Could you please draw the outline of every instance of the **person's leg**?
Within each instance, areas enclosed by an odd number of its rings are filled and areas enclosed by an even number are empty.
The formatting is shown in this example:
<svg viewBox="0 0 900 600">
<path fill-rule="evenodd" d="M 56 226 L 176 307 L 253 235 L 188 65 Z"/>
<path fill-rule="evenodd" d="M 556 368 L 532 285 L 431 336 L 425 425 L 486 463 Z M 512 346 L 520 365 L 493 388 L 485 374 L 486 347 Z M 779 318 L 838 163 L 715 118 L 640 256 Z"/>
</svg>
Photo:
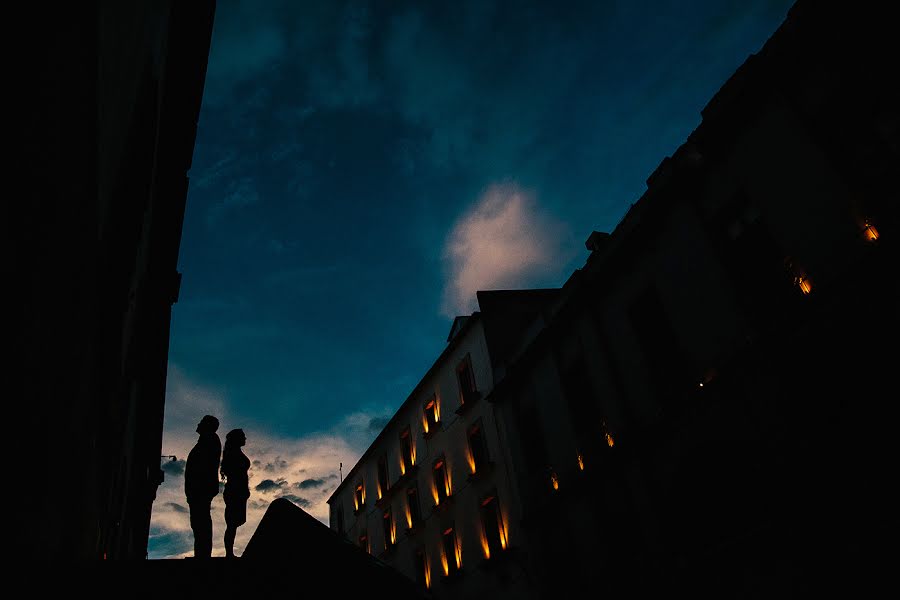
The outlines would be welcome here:
<svg viewBox="0 0 900 600">
<path fill-rule="evenodd" d="M 233 547 L 236 534 L 236 527 L 228 524 L 225 532 L 224 539 L 226 554 L 227 557 L 234 557 Z"/>
<path fill-rule="evenodd" d="M 195 501 L 189 505 L 191 526 L 194 534 L 194 556 L 197 558 L 207 558 L 211 557 L 212 545 L 212 524 L 210 512 L 211 508 L 211 501 Z"/>
</svg>

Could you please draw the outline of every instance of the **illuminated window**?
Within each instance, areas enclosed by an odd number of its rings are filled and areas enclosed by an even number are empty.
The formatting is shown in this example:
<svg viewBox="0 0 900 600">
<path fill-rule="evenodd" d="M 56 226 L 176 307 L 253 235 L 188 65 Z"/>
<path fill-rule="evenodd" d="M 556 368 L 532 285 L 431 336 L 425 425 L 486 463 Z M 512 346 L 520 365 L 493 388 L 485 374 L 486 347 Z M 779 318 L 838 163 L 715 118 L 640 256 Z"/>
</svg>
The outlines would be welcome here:
<svg viewBox="0 0 900 600">
<path fill-rule="evenodd" d="M 414 528 L 420 525 L 422 521 L 419 496 L 417 485 L 414 485 L 407 489 L 407 507 L 408 511 L 407 518 L 409 528 Z"/>
<path fill-rule="evenodd" d="M 438 424 L 440 420 L 439 403 L 435 395 L 424 405 L 424 426 L 426 434 L 434 432 L 437 428 Z"/>
<path fill-rule="evenodd" d="M 474 474 L 488 464 L 488 457 L 487 448 L 483 430 L 482 420 L 478 419 L 473 425 L 469 427 L 467 434 L 469 447 L 469 463 L 470 471 Z"/>
<path fill-rule="evenodd" d="M 363 529 L 358 539 L 359 544 L 360 548 L 361 548 L 367 552 L 370 552 L 367 531 Z"/>
<path fill-rule="evenodd" d="M 506 538 L 504 526 L 499 503 L 495 495 L 489 495 L 481 502 L 481 515 L 483 530 L 482 548 L 486 559 L 497 555 L 506 548 Z"/>
<path fill-rule="evenodd" d="M 377 472 L 378 498 L 381 499 L 388 490 L 389 484 L 387 460 L 386 456 L 382 455 L 378 460 L 377 467 Z"/>
<path fill-rule="evenodd" d="M 420 547 L 415 550 L 416 580 L 419 585 L 427 589 L 431 587 L 430 569 L 424 548 Z"/>
<path fill-rule="evenodd" d="M 867 220 L 864 224 L 864 234 L 867 241 L 873 242 L 879 240 L 879 234 L 876 228 L 871 222 Z"/>
<path fill-rule="evenodd" d="M 401 471 L 405 474 L 415 463 L 412 440 L 409 427 L 407 427 L 400 433 L 401 463 Z"/>
<path fill-rule="evenodd" d="M 388 508 L 383 515 L 383 527 L 385 550 L 389 550 L 393 547 L 396 540 L 394 522 L 391 508 Z"/>
<path fill-rule="evenodd" d="M 362 481 L 355 487 L 354 499 L 356 512 L 360 510 L 364 507 L 365 503 L 365 491 L 364 482 Z"/>
<path fill-rule="evenodd" d="M 440 504 L 450 496 L 450 483 L 445 459 L 442 457 L 436 460 L 433 467 L 433 480 L 435 492 L 435 496 L 436 504 Z"/>
<path fill-rule="evenodd" d="M 557 473 L 555 471 L 551 471 L 550 476 L 550 481 L 552 489 L 555 491 L 559 489 L 559 482 Z"/>
<path fill-rule="evenodd" d="M 459 548 L 456 537 L 455 531 L 452 526 L 444 531 L 442 535 L 442 546 L 443 552 L 442 561 L 445 575 L 450 576 L 456 573 L 461 566 L 461 557 Z"/>
<path fill-rule="evenodd" d="M 470 356 L 468 353 L 457 367 L 456 371 L 460 394 L 460 405 L 472 404 L 479 398 Z"/>
</svg>

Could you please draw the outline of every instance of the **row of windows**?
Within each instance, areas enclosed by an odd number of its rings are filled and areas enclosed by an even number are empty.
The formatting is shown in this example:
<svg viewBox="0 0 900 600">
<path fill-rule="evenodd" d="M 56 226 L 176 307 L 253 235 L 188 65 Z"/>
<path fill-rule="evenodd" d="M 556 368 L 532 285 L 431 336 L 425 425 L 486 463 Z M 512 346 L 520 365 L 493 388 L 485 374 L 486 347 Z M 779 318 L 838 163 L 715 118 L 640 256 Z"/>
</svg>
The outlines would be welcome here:
<svg viewBox="0 0 900 600">
<path fill-rule="evenodd" d="M 470 355 L 468 353 L 457 367 L 456 373 L 460 391 L 460 407 L 469 406 L 480 398 L 475 381 Z M 488 462 L 486 444 L 483 436 L 481 419 L 467 430 L 468 448 L 468 460 L 470 469 L 473 474 Z M 416 445 L 409 425 L 400 432 L 400 455 L 399 460 L 400 478 L 404 477 L 416 464 Z M 436 396 L 432 396 L 423 406 L 423 426 L 426 436 L 440 429 L 440 402 Z M 387 453 L 377 459 L 376 491 L 378 500 L 382 499 L 391 487 Z M 433 464 L 435 483 L 441 497 L 450 496 L 450 480 L 446 470 L 443 457 L 439 457 Z M 358 512 L 366 505 L 366 491 L 365 480 L 361 479 L 354 488 L 354 512 Z M 336 518 L 343 524 L 343 507 L 338 505 Z M 338 530 L 343 531 L 342 525 Z"/>
<path fill-rule="evenodd" d="M 485 561 L 497 556 L 508 547 L 507 532 L 497 496 L 492 493 L 481 500 L 479 510 L 481 531 L 479 531 L 481 552 Z M 462 547 L 454 524 L 452 523 L 441 532 L 439 551 L 440 555 L 436 557 L 440 571 L 446 577 L 452 576 L 462 568 Z M 424 546 L 418 546 L 415 551 L 415 569 L 417 582 L 426 587 L 431 587 L 432 563 Z M 384 513 L 382 518 L 385 552 L 393 549 L 397 540 L 397 528 L 393 513 L 389 507 Z M 358 543 L 367 552 L 372 553 L 368 532 L 364 529 L 359 536 Z"/>
</svg>

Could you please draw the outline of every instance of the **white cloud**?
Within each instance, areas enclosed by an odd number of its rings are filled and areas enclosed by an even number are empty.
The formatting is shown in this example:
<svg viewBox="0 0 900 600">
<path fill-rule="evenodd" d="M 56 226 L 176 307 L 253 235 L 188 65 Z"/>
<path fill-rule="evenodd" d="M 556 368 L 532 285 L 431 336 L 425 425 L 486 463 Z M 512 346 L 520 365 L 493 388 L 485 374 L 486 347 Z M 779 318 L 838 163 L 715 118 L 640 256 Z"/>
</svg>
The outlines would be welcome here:
<svg viewBox="0 0 900 600">
<path fill-rule="evenodd" d="M 368 429 L 372 418 L 383 415 L 356 413 L 348 416 L 331 430 L 292 439 L 271 435 L 245 420 L 239 424 L 228 412 L 226 399 L 209 389 L 189 381 L 177 367 L 170 366 L 169 373 L 163 451 L 184 460 L 197 439 L 196 424 L 204 414 L 211 414 L 220 419 L 219 435 L 224 444 L 225 433 L 240 426 L 246 433 L 247 445 L 242 449 L 252 462 L 250 473 L 250 497 L 247 510 L 247 522 L 238 529 L 234 550 L 239 556 L 253 534 L 269 503 L 275 498 L 284 496 L 303 505 L 304 510 L 324 523 L 328 522 L 328 498 L 339 481 L 339 462 L 344 464 L 344 474 L 354 465 L 375 434 Z M 190 528 L 189 514 L 178 508 L 186 508 L 183 476 L 167 474 L 166 479 L 159 489 L 154 503 L 151 524 L 150 558 L 161 558 L 191 556 L 193 539 Z M 224 502 L 220 493 L 212 503 L 213 531 L 213 556 L 224 556 Z M 267 479 L 285 481 L 276 491 L 259 492 L 254 488 Z M 302 489 L 298 484 L 308 480 L 323 480 L 319 485 L 306 484 Z M 180 543 L 162 543 L 173 538 Z"/>
<path fill-rule="evenodd" d="M 457 221 L 446 241 L 444 249 L 444 259 L 448 274 L 443 296 L 442 311 L 447 316 L 470 313 L 476 306 L 475 293 L 480 290 L 518 288 L 549 275 L 563 266 L 564 260 L 562 249 L 564 230 L 560 224 L 538 211 L 534 199 L 513 183 L 490 186 L 475 205 Z"/>
</svg>

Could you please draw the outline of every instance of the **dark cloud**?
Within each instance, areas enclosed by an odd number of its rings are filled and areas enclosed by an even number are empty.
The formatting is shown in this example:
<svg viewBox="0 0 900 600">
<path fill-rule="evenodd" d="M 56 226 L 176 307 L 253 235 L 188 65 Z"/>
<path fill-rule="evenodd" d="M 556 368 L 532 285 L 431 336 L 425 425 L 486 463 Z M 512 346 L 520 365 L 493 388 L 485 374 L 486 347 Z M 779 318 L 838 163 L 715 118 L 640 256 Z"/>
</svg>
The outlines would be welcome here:
<svg viewBox="0 0 900 600">
<path fill-rule="evenodd" d="M 310 478 L 295 484 L 296 489 L 305 490 L 321 486 L 325 483 L 325 479 L 314 479 Z"/>
<path fill-rule="evenodd" d="M 186 460 L 176 460 L 174 461 L 168 460 L 161 465 L 161 469 L 168 475 L 175 477 L 183 475 L 186 463 Z"/>
<path fill-rule="evenodd" d="M 255 486 L 255 490 L 260 492 L 267 493 L 275 491 L 280 489 L 287 485 L 287 480 L 280 478 L 278 480 L 266 479 L 261 482 Z"/>
<path fill-rule="evenodd" d="M 162 558 L 178 556 L 190 551 L 193 547 L 193 537 L 191 531 L 177 531 L 154 527 L 151 530 L 148 542 L 148 555 L 152 558 Z"/>
<path fill-rule="evenodd" d="M 321 491 L 322 494 L 324 495 L 328 493 L 331 489 L 332 488 L 323 488 Z"/>
<path fill-rule="evenodd" d="M 183 513 L 189 513 L 189 510 L 184 506 L 174 502 L 168 502 L 162 505 L 168 507 L 176 512 Z"/>
<path fill-rule="evenodd" d="M 312 508 L 312 502 L 305 498 L 292 494 L 286 494 L 280 497 L 287 499 L 292 502 L 303 508 Z"/>
<path fill-rule="evenodd" d="M 327 479 L 331 480 L 339 478 L 338 477 L 338 475 L 333 473 L 329 475 L 328 474 Z"/>
<path fill-rule="evenodd" d="M 268 463 L 264 466 L 264 470 L 268 472 L 273 472 L 285 469 L 288 465 L 288 462 L 284 460 L 280 457 L 276 457 L 275 461 Z"/>
<path fill-rule="evenodd" d="M 249 508 L 259 510 L 267 508 L 270 502 L 266 500 L 257 500 L 249 500 L 248 505 Z"/>
<path fill-rule="evenodd" d="M 257 459 L 252 461 L 252 465 L 258 467 L 262 465 L 261 461 Z"/>
</svg>

